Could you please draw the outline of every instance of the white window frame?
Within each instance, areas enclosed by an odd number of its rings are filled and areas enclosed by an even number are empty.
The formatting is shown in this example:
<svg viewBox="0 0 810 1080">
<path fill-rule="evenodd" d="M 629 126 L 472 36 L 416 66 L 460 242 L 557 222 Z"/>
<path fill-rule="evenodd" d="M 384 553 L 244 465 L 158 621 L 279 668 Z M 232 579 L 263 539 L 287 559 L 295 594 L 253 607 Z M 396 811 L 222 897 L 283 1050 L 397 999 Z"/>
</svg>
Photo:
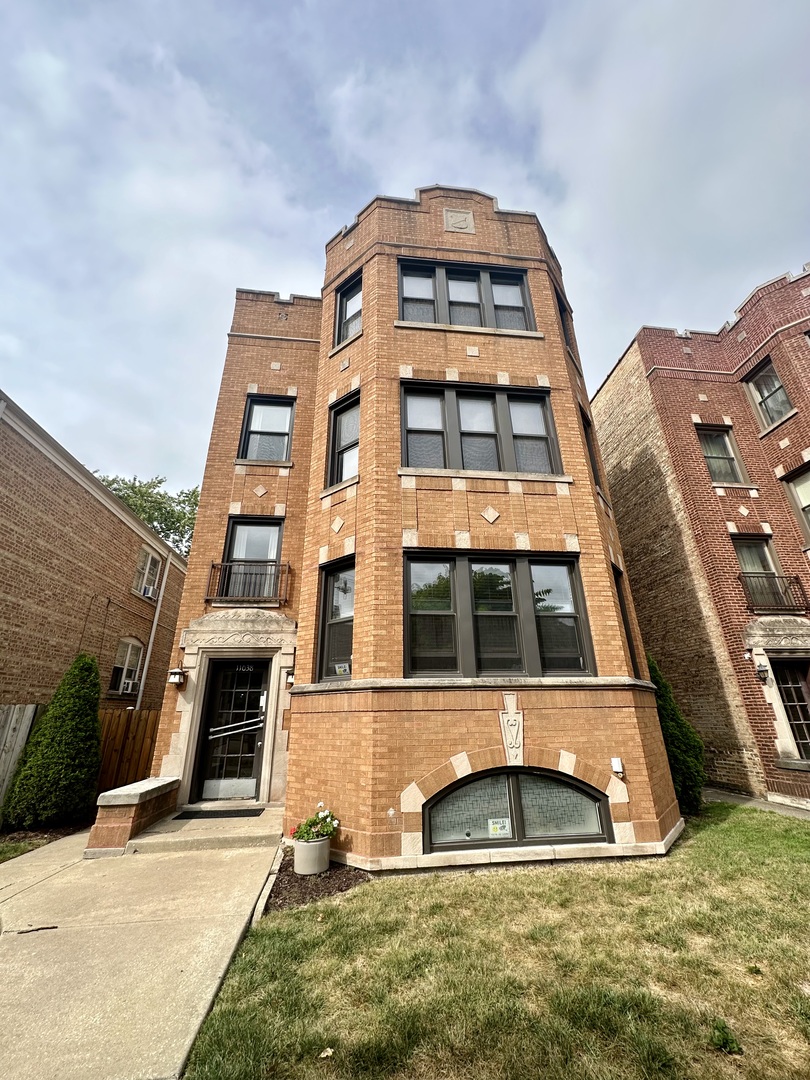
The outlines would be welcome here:
<svg viewBox="0 0 810 1080">
<path fill-rule="evenodd" d="M 162 558 L 144 545 L 140 551 L 131 590 L 140 596 L 147 596 L 145 589 L 149 588 L 158 591 L 160 574 L 162 566 Z M 146 597 L 150 599 L 155 599 L 155 597 Z"/>
<path fill-rule="evenodd" d="M 137 639 L 128 637 L 120 639 L 113 665 L 110 684 L 108 694 L 125 694 L 122 688 L 125 681 L 138 683 L 140 679 L 141 667 L 143 661 L 144 649 L 143 643 Z M 126 692 L 135 695 L 137 690 Z"/>
</svg>

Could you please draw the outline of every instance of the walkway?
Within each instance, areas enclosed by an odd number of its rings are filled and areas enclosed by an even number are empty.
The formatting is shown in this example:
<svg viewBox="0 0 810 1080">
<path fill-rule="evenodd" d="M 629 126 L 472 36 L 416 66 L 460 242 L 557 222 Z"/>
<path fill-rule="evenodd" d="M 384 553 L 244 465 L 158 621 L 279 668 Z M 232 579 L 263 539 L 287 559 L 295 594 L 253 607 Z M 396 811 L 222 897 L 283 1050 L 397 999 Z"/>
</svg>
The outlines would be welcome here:
<svg viewBox="0 0 810 1080">
<path fill-rule="evenodd" d="M 196 821 L 191 845 L 161 845 L 148 853 L 96 860 L 83 860 L 87 832 L 70 836 L 0 865 L 0 1073 L 4 1080 L 172 1080 L 179 1076 L 198 1030 L 211 1005 L 268 877 L 280 834 L 277 828 L 269 846 L 205 847 Z"/>
<path fill-rule="evenodd" d="M 730 792 L 724 790 L 707 787 L 703 789 L 704 800 L 708 802 L 727 802 L 776 813 L 806 821 L 810 821 L 810 811 L 789 805 Z"/>
</svg>

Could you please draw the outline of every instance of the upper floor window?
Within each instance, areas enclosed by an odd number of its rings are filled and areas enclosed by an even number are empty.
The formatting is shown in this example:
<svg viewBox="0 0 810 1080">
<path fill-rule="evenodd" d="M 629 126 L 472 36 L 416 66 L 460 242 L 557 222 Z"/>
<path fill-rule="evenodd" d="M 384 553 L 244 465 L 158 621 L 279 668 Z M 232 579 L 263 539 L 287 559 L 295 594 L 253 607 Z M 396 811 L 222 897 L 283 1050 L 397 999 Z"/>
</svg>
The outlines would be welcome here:
<svg viewBox="0 0 810 1080">
<path fill-rule="evenodd" d="M 266 461 L 289 461 L 289 456 L 294 402 L 292 398 L 252 395 L 248 397 L 239 455 L 243 459 Z"/>
<path fill-rule="evenodd" d="M 767 428 L 776 423 L 792 410 L 792 404 L 771 362 L 768 358 L 747 381 L 762 424 Z"/>
<path fill-rule="evenodd" d="M 706 463 L 713 482 L 719 484 L 740 484 L 744 483 L 740 462 L 729 430 L 720 428 L 716 429 L 698 429 L 698 436 Z"/>
<path fill-rule="evenodd" d="M 547 394 L 529 394 L 500 390 L 487 392 L 446 387 L 413 389 L 409 386 L 403 390 L 403 464 L 418 468 L 449 468 L 479 471 L 504 471 L 549 474 L 559 474 L 562 469 Z"/>
<path fill-rule="evenodd" d="M 411 322 L 518 330 L 532 330 L 533 325 L 524 274 L 474 268 L 404 263 L 401 267 L 400 312 L 402 320 Z"/>
<path fill-rule="evenodd" d="M 481 555 L 414 557 L 406 562 L 406 599 L 408 651 L 407 671 L 414 676 L 459 674 L 464 677 L 498 673 L 523 674 L 581 674 L 593 669 L 584 622 L 584 605 L 575 562 L 527 557 L 487 557 Z"/>
<path fill-rule="evenodd" d="M 601 479 L 593 432 L 592 422 L 584 410 L 580 407 L 580 413 L 585 440 L 586 448 L 592 472 L 594 483 L 601 488 Z"/>
<path fill-rule="evenodd" d="M 768 538 L 734 536 L 733 542 L 741 570 L 740 579 L 751 610 L 760 613 L 802 612 L 806 610 L 807 602 L 802 584 L 798 576 L 782 575 Z"/>
<path fill-rule="evenodd" d="M 362 325 L 362 280 L 359 276 L 338 290 L 336 344 L 343 342 L 360 332 Z"/>
<path fill-rule="evenodd" d="M 139 676 L 143 652 L 143 644 L 136 639 L 124 638 L 119 643 L 113 667 L 109 691 L 113 693 L 130 694 L 136 694 L 139 689 Z"/>
<path fill-rule="evenodd" d="M 158 595 L 158 582 L 162 560 L 146 547 L 141 547 L 132 587 L 135 592 L 150 599 L 156 599 Z"/>
<path fill-rule="evenodd" d="M 353 561 L 325 572 L 323 579 L 323 618 L 320 678 L 349 678 L 352 673 L 353 626 L 355 584 L 355 568 Z"/>
<path fill-rule="evenodd" d="M 810 471 L 807 471 L 788 481 L 789 489 L 795 507 L 798 513 L 800 523 L 806 536 L 810 539 Z"/>
<path fill-rule="evenodd" d="M 281 568 L 278 561 L 281 537 L 281 522 L 275 519 L 251 518 L 240 519 L 232 518 L 229 523 L 224 562 L 221 566 L 215 595 L 225 598 L 249 600 L 274 600 L 280 598 Z"/>
<path fill-rule="evenodd" d="M 359 432 L 360 410 L 359 396 L 355 394 L 347 401 L 333 408 L 331 415 L 330 456 L 328 478 L 328 485 L 337 484 L 357 476 L 359 465 Z"/>
</svg>

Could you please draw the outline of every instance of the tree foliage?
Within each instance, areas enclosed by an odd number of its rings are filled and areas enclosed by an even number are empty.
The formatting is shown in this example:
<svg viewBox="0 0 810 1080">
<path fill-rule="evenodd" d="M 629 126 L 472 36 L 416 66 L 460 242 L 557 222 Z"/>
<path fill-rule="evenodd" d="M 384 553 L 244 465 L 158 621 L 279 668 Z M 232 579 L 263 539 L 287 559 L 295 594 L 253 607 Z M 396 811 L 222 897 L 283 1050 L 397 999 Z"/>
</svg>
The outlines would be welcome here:
<svg viewBox="0 0 810 1080">
<path fill-rule="evenodd" d="M 99 710 L 100 682 L 97 660 L 88 654 L 79 654 L 65 673 L 50 703 L 34 725 L 2 807 L 2 824 L 26 828 L 86 821 L 91 815 L 95 804 L 97 783 L 101 763 Z"/>
<path fill-rule="evenodd" d="M 702 801 L 702 789 L 707 780 L 703 759 L 703 743 L 695 730 L 682 714 L 674 698 L 672 687 L 662 674 L 655 660 L 648 655 L 648 663 L 652 681 L 655 685 L 657 709 L 676 795 L 681 811 L 688 814 L 699 813 Z"/>
<path fill-rule="evenodd" d="M 166 477 L 156 476 L 147 480 L 141 480 L 136 476 L 129 478 L 118 475 L 107 475 L 96 473 L 99 479 L 140 518 L 179 553 L 184 556 L 188 555 L 197 514 L 200 491 L 198 486 L 181 490 L 174 494 L 164 488 Z"/>
</svg>

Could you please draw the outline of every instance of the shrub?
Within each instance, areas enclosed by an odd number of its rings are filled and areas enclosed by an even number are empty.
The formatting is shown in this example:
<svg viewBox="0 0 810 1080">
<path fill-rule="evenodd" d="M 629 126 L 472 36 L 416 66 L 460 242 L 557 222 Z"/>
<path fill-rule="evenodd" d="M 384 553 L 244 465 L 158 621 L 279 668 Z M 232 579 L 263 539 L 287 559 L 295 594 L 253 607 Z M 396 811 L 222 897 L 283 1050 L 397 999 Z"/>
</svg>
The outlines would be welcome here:
<svg viewBox="0 0 810 1080">
<path fill-rule="evenodd" d="M 24 750 L 2 808 L 2 824 L 24 828 L 81 822 L 89 818 L 93 810 L 101 761 L 99 715 L 100 683 L 98 666 L 95 657 L 79 653 L 64 675 L 51 701 L 35 725 Z"/>
<path fill-rule="evenodd" d="M 672 687 L 662 674 L 655 660 L 647 655 L 651 678 L 656 688 L 656 703 L 674 787 L 681 811 L 687 814 L 694 814 L 700 811 L 702 800 L 702 789 L 707 779 L 703 762 L 703 743 L 695 730 L 682 714 L 674 698 Z"/>
</svg>

